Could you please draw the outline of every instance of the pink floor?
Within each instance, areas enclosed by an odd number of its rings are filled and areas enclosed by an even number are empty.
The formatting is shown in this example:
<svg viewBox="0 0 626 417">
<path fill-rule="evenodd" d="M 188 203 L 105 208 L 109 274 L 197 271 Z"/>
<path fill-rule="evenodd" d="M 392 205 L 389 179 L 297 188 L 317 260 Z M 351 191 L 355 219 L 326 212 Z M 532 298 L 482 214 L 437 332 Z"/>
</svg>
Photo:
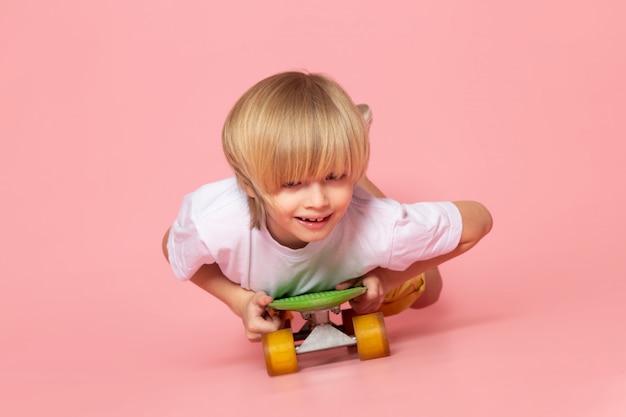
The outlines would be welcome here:
<svg viewBox="0 0 626 417">
<path fill-rule="evenodd" d="M 238 1 L 230 2 L 158 1 L 57 2 L 8 0 L 0 10 L 0 416 L 291 416 L 364 415 L 399 416 L 626 416 L 626 274 L 624 270 L 626 147 L 626 10 L 621 1 L 492 1 L 338 2 Z M 266 75 L 293 67 L 325 72 L 339 80 L 358 102 L 368 102 L 374 110 L 370 175 L 389 195 L 402 200 L 477 199 L 489 206 L 496 222 L 492 233 L 473 251 L 442 266 L 446 289 L 438 305 L 387 319 L 392 356 L 365 362 L 343 349 L 302 357 L 300 373 L 271 379 L 265 372 L 261 345 L 247 343 L 238 320 L 226 308 L 191 285 L 176 282 L 160 253 L 160 237 L 175 215 L 182 196 L 200 184 L 230 175 L 220 149 L 219 134 L 227 110 L 244 89 Z"/>
</svg>

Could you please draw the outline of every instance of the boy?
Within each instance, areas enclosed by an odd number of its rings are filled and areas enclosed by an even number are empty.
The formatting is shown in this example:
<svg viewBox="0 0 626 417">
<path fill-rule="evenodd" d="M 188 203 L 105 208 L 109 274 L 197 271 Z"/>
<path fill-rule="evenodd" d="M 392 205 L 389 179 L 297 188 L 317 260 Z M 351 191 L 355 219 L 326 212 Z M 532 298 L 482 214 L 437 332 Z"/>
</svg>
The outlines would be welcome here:
<svg viewBox="0 0 626 417">
<path fill-rule="evenodd" d="M 235 104 L 225 122 L 222 138 L 224 153 L 236 177 L 208 184 L 185 197 L 178 218 L 164 237 L 163 249 L 177 278 L 193 282 L 228 305 L 242 319 L 248 339 L 260 340 L 261 334 L 279 329 L 281 319 L 265 315 L 266 306 L 275 298 L 350 286 L 358 281 L 369 289 L 351 304 L 358 314 L 380 310 L 386 295 L 393 292 L 422 294 L 424 273 L 470 249 L 491 229 L 491 215 L 481 204 L 470 201 L 402 204 L 386 198 L 365 176 L 369 155 L 368 124 L 356 105 L 336 82 L 322 75 L 296 72 L 285 72 L 266 78 L 249 89 Z"/>
</svg>

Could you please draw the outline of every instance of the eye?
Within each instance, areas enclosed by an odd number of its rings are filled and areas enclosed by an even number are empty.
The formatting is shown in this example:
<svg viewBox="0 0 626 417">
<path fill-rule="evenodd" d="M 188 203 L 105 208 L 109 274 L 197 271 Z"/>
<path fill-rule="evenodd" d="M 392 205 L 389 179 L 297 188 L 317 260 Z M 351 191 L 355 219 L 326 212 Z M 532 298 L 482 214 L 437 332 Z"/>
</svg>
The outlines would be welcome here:
<svg viewBox="0 0 626 417">
<path fill-rule="evenodd" d="M 346 174 L 344 173 L 339 175 L 332 173 L 331 173 L 327 175 L 326 180 L 329 181 L 338 181 L 346 177 Z"/>
<path fill-rule="evenodd" d="M 291 188 L 295 187 L 301 183 L 297 181 L 291 181 L 289 182 L 283 183 L 282 186 L 284 188 Z"/>
</svg>

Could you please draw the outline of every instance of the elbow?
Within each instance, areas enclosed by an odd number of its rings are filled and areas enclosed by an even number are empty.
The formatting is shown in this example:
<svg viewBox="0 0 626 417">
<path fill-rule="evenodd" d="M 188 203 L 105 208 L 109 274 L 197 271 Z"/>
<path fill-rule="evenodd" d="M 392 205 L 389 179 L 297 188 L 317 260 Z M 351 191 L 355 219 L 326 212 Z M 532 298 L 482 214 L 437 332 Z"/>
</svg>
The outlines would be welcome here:
<svg viewBox="0 0 626 417">
<path fill-rule="evenodd" d="M 480 203 L 476 203 L 480 206 L 480 210 L 482 211 L 481 219 L 482 217 L 482 229 L 481 238 L 485 236 L 492 230 L 493 224 L 493 218 L 490 212 L 485 206 Z"/>
<path fill-rule="evenodd" d="M 169 256 L 167 247 L 167 243 L 169 238 L 169 234 L 170 230 L 168 229 L 165 234 L 162 240 L 162 250 L 166 260 L 169 262 Z"/>
<path fill-rule="evenodd" d="M 465 202 L 457 204 L 461 209 L 463 220 L 463 230 L 459 245 L 468 249 L 472 247 L 480 241 L 485 236 L 490 232 L 493 226 L 493 218 L 490 212 L 483 204 L 476 202 Z"/>
</svg>

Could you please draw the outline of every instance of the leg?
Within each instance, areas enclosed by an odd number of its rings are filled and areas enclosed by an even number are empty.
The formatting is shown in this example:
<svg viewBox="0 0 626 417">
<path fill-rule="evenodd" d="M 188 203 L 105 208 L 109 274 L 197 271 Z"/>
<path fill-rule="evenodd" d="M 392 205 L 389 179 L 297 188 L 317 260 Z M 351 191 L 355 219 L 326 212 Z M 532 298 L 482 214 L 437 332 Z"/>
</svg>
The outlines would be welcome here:
<svg viewBox="0 0 626 417">
<path fill-rule="evenodd" d="M 425 273 L 426 279 L 425 291 L 411 306 L 411 308 L 418 309 L 427 307 L 438 301 L 443 285 L 442 278 L 438 267 L 434 267 Z"/>
</svg>

